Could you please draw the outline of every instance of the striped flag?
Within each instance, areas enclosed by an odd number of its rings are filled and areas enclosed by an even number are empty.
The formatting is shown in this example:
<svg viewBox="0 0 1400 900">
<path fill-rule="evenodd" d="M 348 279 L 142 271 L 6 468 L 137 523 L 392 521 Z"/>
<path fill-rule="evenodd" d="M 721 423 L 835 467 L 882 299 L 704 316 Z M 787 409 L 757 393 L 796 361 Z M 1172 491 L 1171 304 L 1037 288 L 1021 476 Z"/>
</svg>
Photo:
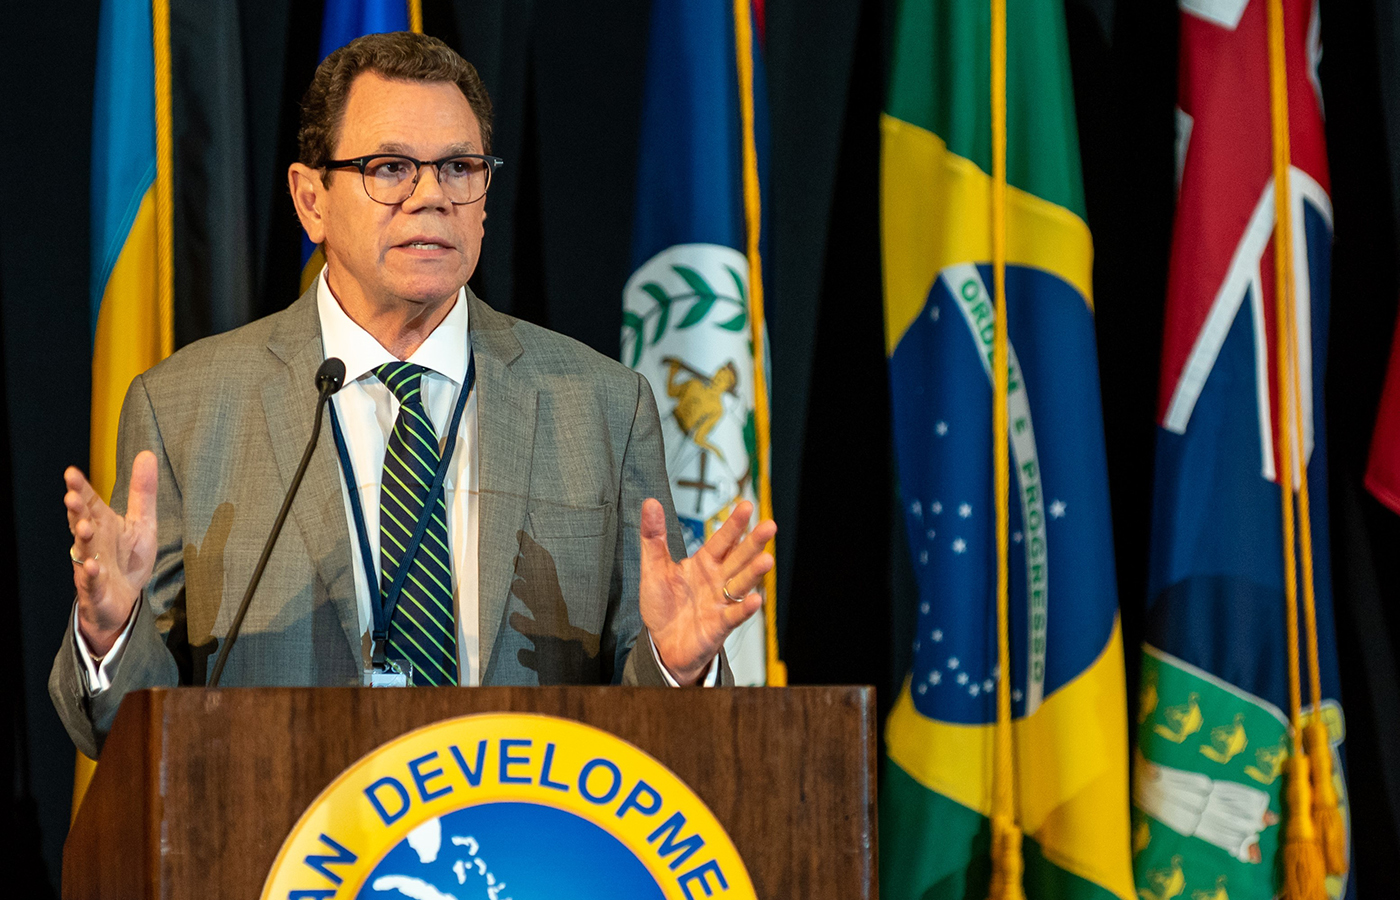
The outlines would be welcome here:
<svg viewBox="0 0 1400 900">
<path fill-rule="evenodd" d="M 1018 860 L 1012 843 L 998 844 L 999 872 L 1012 874 L 1023 861 L 1025 895 L 1032 900 L 1137 897 L 1132 881 L 1129 840 L 1128 759 L 1123 650 L 1118 614 L 1091 291 L 1092 243 L 1085 216 L 1062 0 L 1010 0 L 1006 4 L 1005 169 L 993 157 L 992 4 L 985 0 L 903 0 L 897 13 L 892 73 L 882 122 L 881 203 L 887 345 L 901 502 L 919 593 L 913 669 L 889 717 L 881 812 L 881 895 L 891 899 L 988 897 L 995 788 L 1011 785 L 1005 814 L 1023 834 Z M 1008 668 L 999 665 L 992 368 L 995 335 L 994 174 L 1005 170 L 1005 290 L 1007 342 L 1007 428 Z M 1012 751 L 996 763 L 998 700 L 1005 678 Z"/>
<path fill-rule="evenodd" d="M 769 512 L 766 339 L 760 269 L 760 200 L 766 160 L 766 109 L 763 73 L 748 0 L 655 0 L 652 6 L 632 247 L 633 272 L 623 293 L 622 360 L 648 377 L 662 415 L 672 492 L 689 553 L 694 553 L 742 500 L 752 501 L 765 518 Z M 783 684 L 773 636 L 773 580 L 765 580 L 765 616 L 754 616 L 726 640 L 726 652 L 739 685 Z"/>
<path fill-rule="evenodd" d="M 170 190 L 168 3 L 162 0 L 104 0 L 100 15 L 96 84 L 94 102 L 91 217 L 91 316 L 93 332 L 93 374 L 90 478 L 97 492 L 109 497 L 115 480 L 116 432 L 122 401 L 133 378 L 173 351 L 172 307 L 173 273 Z M 158 153 L 157 106 L 165 122 Z M 154 41 L 153 24 L 163 29 Z M 163 63 L 157 69 L 157 52 Z"/>
<path fill-rule="evenodd" d="M 326 0 L 323 12 L 319 59 L 323 60 L 334 51 L 363 35 L 411 30 L 422 33 L 421 0 Z M 309 288 L 325 264 L 324 252 L 303 234 L 302 239 L 302 257 L 303 267 L 300 287 L 303 292 Z"/>
<path fill-rule="evenodd" d="M 92 397 L 89 478 L 96 492 L 109 498 L 117 476 L 115 469 L 117 427 L 123 399 L 133 379 L 173 351 L 173 252 L 172 241 L 169 18 L 169 0 L 104 0 L 100 12 L 93 122 L 91 242 Z M 76 812 L 95 764 L 79 753 L 73 803 Z"/>
</svg>

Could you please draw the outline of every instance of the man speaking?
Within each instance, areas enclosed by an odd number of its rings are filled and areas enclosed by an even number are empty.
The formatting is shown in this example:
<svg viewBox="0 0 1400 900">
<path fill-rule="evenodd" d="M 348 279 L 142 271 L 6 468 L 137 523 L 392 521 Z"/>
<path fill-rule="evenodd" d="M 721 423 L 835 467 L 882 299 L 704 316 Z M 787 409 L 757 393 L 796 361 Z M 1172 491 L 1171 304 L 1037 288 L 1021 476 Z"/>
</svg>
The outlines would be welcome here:
<svg viewBox="0 0 1400 900">
<path fill-rule="evenodd" d="M 332 357 L 345 363 L 344 386 L 330 401 L 328 434 L 320 438 L 226 664 L 225 685 L 719 683 L 728 677 L 721 650 L 725 637 L 760 607 L 754 588 L 774 561 L 763 549 L 777 528 L 765 520 L 744 536 L 752 508 L 744 503 L 693 557 L 684 556 L 667 483 L 657 409 L 641 376 L 565 337 L 493 311 L 465 286 L 479 260 L 491 174 L 491 102 L 474 68 L 443 43 L 421 35 L 398 33 L 361 37 L 323 60 L 305 97 L 290 190 L 305 233 L 324 248 L 327 264 L 314 286 L 286 310 L 178 352 L 134 381 L 123 405 L 118 444 L 118 480 L 109 509 L 75 467 L 64 472 L 77 605 L 48 681 L 52 698 L 79 750 L 96 757 L 124 694 L 144 687 L 205 684 L 312 432 L 319 366 Z"/>
</svg>

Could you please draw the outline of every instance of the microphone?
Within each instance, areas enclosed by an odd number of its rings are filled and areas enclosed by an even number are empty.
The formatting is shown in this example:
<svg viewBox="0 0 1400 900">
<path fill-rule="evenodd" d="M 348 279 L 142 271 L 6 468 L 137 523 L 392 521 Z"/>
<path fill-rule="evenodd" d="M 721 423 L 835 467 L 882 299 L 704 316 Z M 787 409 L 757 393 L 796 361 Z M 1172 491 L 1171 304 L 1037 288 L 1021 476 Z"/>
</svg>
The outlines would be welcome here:
<svg viewBox="0 0 1400 900">
<path fill-rule="evenodd" d="M 253 596 L 304 476 L 319 436 L 326 401 L 341 388 L 346 372 L 343 360 L 333 357 L 325 360 L 317 370 L 315 380 L 318 395 L 312 433 L 251 579 L 218 655 L 208 682 L 208 687 L 214 688 L 218 686 L 227 657 L 237 637 Z"/>
</svg>

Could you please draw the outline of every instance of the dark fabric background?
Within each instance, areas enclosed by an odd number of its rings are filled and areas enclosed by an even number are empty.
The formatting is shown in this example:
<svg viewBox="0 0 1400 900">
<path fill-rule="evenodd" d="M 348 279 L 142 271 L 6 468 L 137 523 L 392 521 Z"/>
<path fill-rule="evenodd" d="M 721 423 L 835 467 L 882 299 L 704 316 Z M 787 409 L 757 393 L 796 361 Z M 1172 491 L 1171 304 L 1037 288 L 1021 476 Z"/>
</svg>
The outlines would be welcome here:
<svg viewBox="0 0 1400 900">
<path fill-rule="evenodd" d="M 766 33 L 772 131 L 771 250 L 765 261 L 773 358 L 773 481 L 778 540 L 780 632 L 793 683 L 874 683 L 884 713 L 909 663 L 911 575 L 897 525 L 878 256 L 878 116 L 883 92 L 893 0 L 768 0 Z M 10 158 L 0 212 L 0 451 L 0 595 L 8 623 L 0 650 L 12 673 L 2 712 L 13 737 L 2 745 L 13 783 L 8 823 L 20 880 L 35 897 L 55 895 L 71 790 L 73 751 L 48 702 L 44 682 L 73 598 L 59 476 L 64 464 L 87 462 L 90 369 L 88 293 L 88 156 L 98 0 L 34 5 L 0 30 L 0 143 Z M 1363 491 L 1360 480 L 1396 309 L 1396 219 L 1400 204 L 1400 5 L 1394 0 L 1323 0 L 1324 86 L 1336 216 L 1331 367 L 1328 382 L 1333 534 L 1357 868 L 1365 896 L 1400 896 L 1392 861 L 1400 849 L 1400 749 L 1388 742 L 1400 724 L 1396 639 L 1400 632 L 1400 522 Z M 615 357 L 628 254 L 648 0 L 424 0 L 425 26 L 476 62 L 496 103 L 495 152 L 508 160 L 491 192 L 486 245 L 473 288 L 496 307 L 567 333 Z M 1110 485 L 1132 697 L 1146 568 L 1157 368 L 1174 188 L 1173 143 L 1177 20 L 1174 5 L 1072 0 L 1067 5 L 1089 218 L 1096 242 L 1095 293 Z M 177 81 L 177 334 L 180 344 L 284 307 L 296 296 L 301 250 L 283 174 L 295 151 L 296 102 L 315 65 L 321 3 L 308 0 L 173 0 Z"/>
</svg>

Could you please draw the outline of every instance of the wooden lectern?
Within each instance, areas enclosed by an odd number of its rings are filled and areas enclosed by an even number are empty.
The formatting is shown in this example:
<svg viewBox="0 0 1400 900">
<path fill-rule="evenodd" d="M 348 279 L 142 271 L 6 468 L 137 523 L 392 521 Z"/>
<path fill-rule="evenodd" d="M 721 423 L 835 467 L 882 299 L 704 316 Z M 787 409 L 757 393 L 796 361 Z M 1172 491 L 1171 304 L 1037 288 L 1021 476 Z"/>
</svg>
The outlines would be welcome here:
<svg viewBox="0 0 1400 900">
<path fill-rule="evenodd" d="M 605 730 L 635 745 L 667 766 L 708 805 L 737 846 L 760 898 L 866 898 L 876 896 L 875 718 L 873 688 L 854 687 L 695 689 L 598 687 L 499 688 L 464 689 L 251 688 L 146 690 L 126 696 L 63 852 L 64 898 L 256 898 L 286 836 L 320 792 L 357 759 L 405 732 L 451 717 L 490 712 L 533 713 L 568 718 Z"/>
</svg>

